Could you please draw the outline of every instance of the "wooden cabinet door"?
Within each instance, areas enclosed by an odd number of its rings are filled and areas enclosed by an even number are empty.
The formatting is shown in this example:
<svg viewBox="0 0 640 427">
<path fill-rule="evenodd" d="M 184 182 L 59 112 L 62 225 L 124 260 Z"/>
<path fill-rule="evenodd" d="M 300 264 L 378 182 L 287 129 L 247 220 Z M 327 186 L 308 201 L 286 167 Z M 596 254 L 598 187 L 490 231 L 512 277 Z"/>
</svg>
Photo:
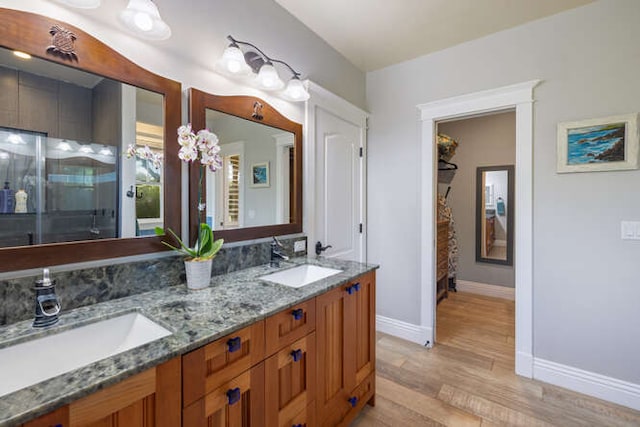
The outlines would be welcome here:
<svg viewBox="0 0 640 427">
<path fill-rule="evenodd" d="M 264 363 L 260 363 L 249 370 L 241 374 L 187 407 L 183 411 L 183 426 L 188 427 L 264 427 L 264 407 Z"/>
<path fill-rule="evenodd" d="M 360 277 L 354 281 L 317 297 L 316 306 L 316 328 L 318 359 L 316 406 L 318 426 L 340 426 L 343 420 L 353 418 L 347 415 L 354 413 L 362 407 L 362 398 L 371 399 L 374 393 L 374 383 L 370 379 L 375 367 L 375 271 Z M 368 382 L 366 394 L 361 392 L 363 382 Z"/>
<path fill-rule="evenodd" d="M 355 301 L 353 307 L 355 319 L 355 326 L 354 330 L 355 336 L 353 343 L 355 347 L 355 370 L 353 373 L 355 376 L 355 385 L 360 385 L 375 368 L 375 272 L 370 272 L 356 280 L 353 285 L 358 290 L 351 296 Z M 351 371 L 346 373 L 350 375 Z"/>
<path fill-rule="evenodd" d="M 180 357 L 143 372 L 105 389 L 74 402 L 69 405 L 69 422 L 63 427 L 119 427 L 123 426 L 132 427 L 172 427 L 179 426 L 181 422 L 181 382 Z"/>
<path fill-rule="evenodd" d="M 295 421 L 298 415 L 304 412 L 308 405 L 314 401 L 316 389 L 316 333 L 312 333 L 287 346 L 265 361 L 265 371 L 266 427 L 288 427 L 303 423 Z"/>
<path fill-rule="evenodd" d="M 353 322 L 353 310 L 348 307 L 353 306 L 354 300 L 347 291 L 348 285 L 343 285 L 317 297 L 316 302 L 317 375 L 316 409 L 318 425 L 325 426 L 336 426 L 349 410 L 348 401 L 348 394 L 354 387 L 354 376 L 345 374 L 347 370 L 355 371 L 355 358 L 353 351 L 349 352 L 349 343 L 353 342 L 354 337 Z"/>
</svg>

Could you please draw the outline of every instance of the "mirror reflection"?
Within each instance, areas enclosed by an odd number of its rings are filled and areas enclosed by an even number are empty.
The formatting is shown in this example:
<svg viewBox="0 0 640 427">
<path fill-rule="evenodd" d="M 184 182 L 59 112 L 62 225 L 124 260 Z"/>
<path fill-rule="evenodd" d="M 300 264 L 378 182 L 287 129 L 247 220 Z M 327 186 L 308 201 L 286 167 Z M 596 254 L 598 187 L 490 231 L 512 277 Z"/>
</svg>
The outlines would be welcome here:
<svg viewBox="0 0 640 427">
<path fill-rule="evenodd" d="M 294 147 L 295 137 L 293 133 L 211 109 L 206 109 L 206 127 L 218 136 L 223 160 L 223 168 L 214 173 L 207 170 L 206 218 L 214 230 L 224 230 L 280 224 L 288 224 L 293 222 L 292 216 L 293 196 Z"/>
<path fill-rule="evenodd" d="M 19 58 L 10 50 L 0 49 L 0 200 L 0 247 L 8 247 L 85 240 L 152 235 L 154 226 L 163 226 L 163 167 L 144 159 L 136 158 L 127 159 L 124 154 L 129 145 L 146 146 L 154 153 L 162 154 L 164 149 L 164 111 L 162 95 L 38 58 Z"/>
<path fill-rule="evenodd" d="M 513 165 L 501 166 L 481 167 L 477 168 L 476 209 L 476 261 L 508 265 L 513 265 L 513 192 L 514 170 Z"/>
</svg>

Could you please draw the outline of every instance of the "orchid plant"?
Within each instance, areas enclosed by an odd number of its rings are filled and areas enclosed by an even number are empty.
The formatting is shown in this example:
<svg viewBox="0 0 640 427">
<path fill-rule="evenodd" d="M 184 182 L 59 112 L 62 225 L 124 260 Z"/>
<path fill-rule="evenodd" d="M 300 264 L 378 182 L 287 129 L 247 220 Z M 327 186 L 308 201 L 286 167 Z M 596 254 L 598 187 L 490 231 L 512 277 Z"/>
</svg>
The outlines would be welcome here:
<svg viewBox="0 0 640 427">
<path fill-rule="evenodd" d="M 163 241 L 164 245 L 190 258 L 194 261 L 200 261 L 212 259 L 222 247 L 223 239 L 214 240 L 213 231 L 209 225 L 202 220 L 206 206 L 202 201 L 203 173 L 206 167 L 213 172 L 223 167 L 218 137 L 207 129 L 203 129 L 195 133 L 190 124 L 179 126 L 177 133 L 180 147 L 178 156 L 184 163 L 200 163 L 199 172 L 198 197 L 198 216 L 200 220 L 197 239 L 193 247 L 188 247 L 172 229 L 166 229 L 178 243 L 179 247 Z M 151 151 L 147 146 L 143 149 L 130 147 L 127 151 L 128 155 L 148 159 L 154 162 L 154 156 L 147 157 Z M 159 236 L 164 235 L 164 229 L 156 226 L 155 233 Z"/>
<path fill-rule="evenodd" d="M 162 153 L 157 153 L 151 150 L 148 146 L 141 147 L 131 144 L 127 148 L 126 153 L 126 157 L 129 158 L 135 157 L 144 160 L 150 161 L 153 165 L 155 169 L 159 169 L 162 167 L 162 163 L 163 157 Z"/>
</svg>

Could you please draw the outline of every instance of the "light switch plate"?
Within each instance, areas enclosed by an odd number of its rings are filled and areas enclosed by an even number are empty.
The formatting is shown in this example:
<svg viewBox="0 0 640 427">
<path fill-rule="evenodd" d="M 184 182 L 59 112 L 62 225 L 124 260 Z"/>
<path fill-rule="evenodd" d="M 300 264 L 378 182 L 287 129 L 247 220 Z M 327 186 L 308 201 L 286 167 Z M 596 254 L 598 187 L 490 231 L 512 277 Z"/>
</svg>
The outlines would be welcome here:
<svg viewBox="0 0 640 427">
<path fill-rule="evenodd" d="M 302 252 L 306 250 L 306 240 L 302 240 L 294 242 L 294 252 Z"/>
<path fill-rule="evenodd" d="M 636 221 L 621 221 L 621 239 L 626 240 L 640 240 L 640 222 Z"/>
</svg>

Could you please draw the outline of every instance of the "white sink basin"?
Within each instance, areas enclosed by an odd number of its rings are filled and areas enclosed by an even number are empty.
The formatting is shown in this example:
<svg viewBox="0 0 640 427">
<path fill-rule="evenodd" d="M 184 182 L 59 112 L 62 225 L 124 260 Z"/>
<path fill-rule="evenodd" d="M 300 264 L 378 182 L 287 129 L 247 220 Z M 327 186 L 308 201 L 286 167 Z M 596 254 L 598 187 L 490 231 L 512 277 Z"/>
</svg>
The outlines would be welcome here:
<svg viewBox="0 0 640 427">
<path fill-rule="evenodd" d="M 342 272 L 341 270 L 317 266 L 315 265 L 305 264 L 293 268 L 277 272 L 267 275 L 259 277 L 260 279 L 295 288 L 299 288 L 324 278 L 329 277 Z"/>
<path fill-rule="evenodd" d="M 5 395 L 48 379 L 161 338 L 170 335 L 171 332 L 138 313 L 131 313 L 91 324 L 0 349 L 0 396 Z"/>
</svg>

